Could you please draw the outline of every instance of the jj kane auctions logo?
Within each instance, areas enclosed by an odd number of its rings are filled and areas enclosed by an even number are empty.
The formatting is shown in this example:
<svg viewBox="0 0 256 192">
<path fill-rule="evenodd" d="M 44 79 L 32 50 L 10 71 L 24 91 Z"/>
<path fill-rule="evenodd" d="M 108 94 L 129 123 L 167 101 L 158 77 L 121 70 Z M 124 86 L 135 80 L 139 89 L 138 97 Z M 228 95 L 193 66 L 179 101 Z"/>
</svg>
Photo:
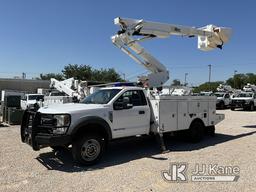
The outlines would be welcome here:
<svg viewBox="0 0 256 192">
<path fill-rule="evenodd" d="M 170 167 L 169 170 L 166 170 L 162 171 L 162 176 L 165 181 L 170 182 L 189 182 L 188 175 L 191 175 L 191 181 L 196 182 L 231 182 L 238 181 L 240 172 L 240 168 L 237 166 L 221 166 L 217 164 L 195 164 L 194 168 L 192 169 L 191 174 L 188 174 L 188 164 L 186 163 L 170 163 Z"/>
</svg>

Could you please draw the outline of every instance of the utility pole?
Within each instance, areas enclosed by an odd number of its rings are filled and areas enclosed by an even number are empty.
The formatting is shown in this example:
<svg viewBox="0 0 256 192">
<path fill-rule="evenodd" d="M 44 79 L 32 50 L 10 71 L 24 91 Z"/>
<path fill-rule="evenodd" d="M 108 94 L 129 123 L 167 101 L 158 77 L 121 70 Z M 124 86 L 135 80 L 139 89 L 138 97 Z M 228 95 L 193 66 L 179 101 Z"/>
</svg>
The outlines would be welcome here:
<svg viewBox="0 0 256 192">
<path fill-rule="evenodd" d="M 234 90 L 235 88 L 235 78 L 237 70 L 234 70 L 233 82 Z"/>
<path fill-rule="evenodd" d="M 212 65 L 210 65 L 212 64 L 208 65 L 209 69 L 209 82 L 208 80 L 209 84 L 209 92 L 211 88 L 210 82 L 211 84 L 211 69 Z"/>
<path fill-rule="evenodd" d="M 187 77 L 188 73 L 185 73 L 185 79 L 184 84 L 186 87 L 187 83 Z"/>
<path fill-rule="evenodd" d="M 22 79 L 26 79 L 26 73 L 23 72 L 22 75 Z"/>
<path fill-rule="evenodd" d="M 125 77 L 125 73 L 122 73 L 124 81 L 125 80 L 126 81 Z"/>
</svg>

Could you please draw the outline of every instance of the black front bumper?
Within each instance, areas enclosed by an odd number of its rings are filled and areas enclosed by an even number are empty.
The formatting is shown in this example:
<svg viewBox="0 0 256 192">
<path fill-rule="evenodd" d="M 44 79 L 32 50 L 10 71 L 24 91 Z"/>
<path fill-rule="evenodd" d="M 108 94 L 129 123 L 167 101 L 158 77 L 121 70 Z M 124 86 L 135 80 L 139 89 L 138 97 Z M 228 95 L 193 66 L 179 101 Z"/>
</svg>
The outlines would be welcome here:
<svg viewBox="0 0 256 192">
<path fill-rule="evenodd" d="M 46 127 L 40 125 L 40 120 L 41 116 L 40 113 L 26 110 L 24 113 L 23 117 L 20 131 L 21 137 L 22 142 L 26 143 L 32 146 L 33 150 L 38 150 L 41 148 L 51 146 L 62 146 L 67 145 L 71 143 L 71 136 L 67 135 L 54 135 L 51 130 L 54 128 L 48 126 Z"/>
<path fill-rule="evenodd" d="M 245 108 L 249 107 L 249 103 L 248 105 L 244 100 L 237 100 L 239 101 L 234 101 L 231 103 L 231 107 L 234 108 Z"/>
</svg>

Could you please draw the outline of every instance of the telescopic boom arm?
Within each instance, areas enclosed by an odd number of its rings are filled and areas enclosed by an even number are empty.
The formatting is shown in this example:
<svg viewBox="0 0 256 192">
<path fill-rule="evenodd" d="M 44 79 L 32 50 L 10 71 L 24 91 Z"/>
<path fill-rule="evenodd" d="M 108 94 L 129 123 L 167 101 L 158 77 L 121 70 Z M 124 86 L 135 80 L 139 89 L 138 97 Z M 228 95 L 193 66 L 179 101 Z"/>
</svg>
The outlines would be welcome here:
<svg viewBox="0 0 256 192">
<path fill-rule="evenodd" d="M 165 66 L 144 49 L 138 42 L 157 37 L 160 38 L 166 38 L 172 35 L 176 35 L 192 37 L 198 36 L 198 47 L 200 50 L 207 51 L 217 48 L 222 49 L 223 44 L 227 42 L 231 34 L 231 28 L 217 27 L 213 25 L 208 25 L 204 27 L 200 28 L 182 26 L 178 25 L 167 24 L 133 19 L 124 19 L 119 17 L 114 20 L 115 25 L 120 25 L 121 29 L 116 35 L 112 36 L 112 42 L 119 48 L 137 62 L 147 68 L 151 73 L 145 77 L 145 76 L 139 78 L 140 82 L 141 81 L 149 87 L 159 87 L 163 85 L 169 78 L 169 73 Z M 133 38 L 133 36 L 143 36 L 137 39 Z"/>
</svg>

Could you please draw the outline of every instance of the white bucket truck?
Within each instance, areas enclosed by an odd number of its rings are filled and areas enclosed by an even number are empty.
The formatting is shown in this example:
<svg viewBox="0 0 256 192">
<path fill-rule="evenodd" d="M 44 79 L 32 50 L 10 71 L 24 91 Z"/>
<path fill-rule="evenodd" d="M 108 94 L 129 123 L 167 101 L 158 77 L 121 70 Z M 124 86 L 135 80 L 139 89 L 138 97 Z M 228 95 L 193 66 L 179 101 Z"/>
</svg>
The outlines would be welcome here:
<svg viewBox="0 0 256 192">
<path fill-rule="evenodd" d="M 162 135 L 165 133 L 184 131 L 191 141 L 197 142 L 202 139 L 204 132 L 208 132 L 213 135 L 215 130 L 214 126 L 225 118 L 223 114 L 216 114 L 216 98 L 209 96 L 177 96 L 152 94 L 149 88 L 161 87 L 169 78 L 169 73 L 163 65 L 138 44 L 139 41 L 158 37 L 165 38 L 171 35 L 194 36 L 198 36 L 199 43 L 198 48 L 204 50 L 210 50 L 217 47 L 221 48 L 223 44 L 228 40 L 230 33 L 230 29 L 209 25 L 202 28 L 187 27 L 151 22 L 140 20 L 116 18 L 114 22 L 122 28 L 116 35 L 112 37 L 112 42 L 123 51 L 139 63 L 143 65 L 152 73 L 145 77 L 140 77 L 140 80 L 146 89 L 141 87 L 131 86 L 125 86 L 102 88 L 84 99 L 81 103 L 73 103 L 41 108 L 36 112 L 27 111 L 24 115 L 21 127 L 21 139 L 32 146 L 34 150 L 49 146 L 54 148 L 72 145 L 72 151 L 73 157 L 77 162 L 88 165 L 96 163 L 101 157 L 107 144 L 111 140 L 133 136 L 154 134 L 158 136 L 163 151 L 166 151 Z M 133 39 L 134 35 L 143 37 L 140 39 Z"/>
<path fill-rule="evenodd" d="M 241 91 L 238 95 L 234 96 L 231 100 L 231 110 L 235 110 L 237 108 L 242 108 L 243 110 L 247 110 L 254 111 L 256 107 L 256 86 L 248 83 L 248 84 L 243 87 L 243 91 Z"/>
</svg>

